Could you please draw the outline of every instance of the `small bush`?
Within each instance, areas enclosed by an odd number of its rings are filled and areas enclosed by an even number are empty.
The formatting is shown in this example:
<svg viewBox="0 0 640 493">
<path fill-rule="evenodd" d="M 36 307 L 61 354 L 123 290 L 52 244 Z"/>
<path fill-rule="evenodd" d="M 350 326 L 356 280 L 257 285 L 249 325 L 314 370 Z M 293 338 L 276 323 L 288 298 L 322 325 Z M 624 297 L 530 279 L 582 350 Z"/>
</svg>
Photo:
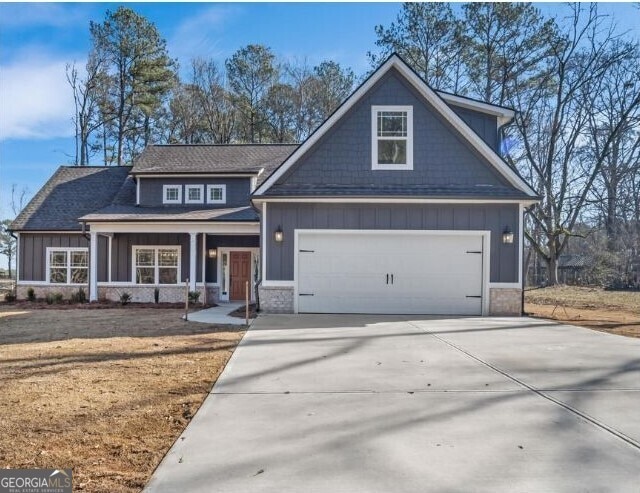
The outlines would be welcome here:
<svg viewBox="0 0 640 493">
<path fill-rule="evenodd" d="M 57 292 L 55 294 L 54 292 L 52 296 L 53 298 L 53 303 L 57 304 L 61 304 L 63 302 L 64 298 L 64 297 L 63 293 Z"/>
<path fill-rule="evenodd" d="M 154 290 L 154 301 L 157 305 L 159 303 L 159 299 L 160 291 L 158 287 L 157 286 Z"/>
<path fill-rule="evenodd" d="M 200 292 L 198 291 L 189 291 L 188 296 L 189 302 L 192 303 L 197 303 L 199 299 L 200 295 Z"/>
<path fill-rule="evenodd" d="M 50 305 L 54 303 L 54 297 L 52 293 L 47 293 L 45 300 L 48 305 Z"/>
<path fill-rule="evenodd" d="M 30 287 L 27 291 L 27 299 L 32 302 L 36 300 L 36 298 L 34 288 Z"/>
<path fill-rule="evenodd" d="M 121 305 L 126 305 L 131 302 L 132 296 L 131 294 L 127 292 L 124 292 L 120 294 L 119 300 Z"/>
<path fill-rule="evenodd" d="M 16 301 L 16 297 L 14 293 L 10 292 L 9 292 L 4 295 L 4 300 L 7 302 L 12 302 Z"/>
<path fill-rule="evenodd" d="M 79 288 L 77 292 L 73 293 L 71 296 L 71 301 L 75 303 L 85 303 L 87 300 L 86 293 L 83 288 Z"/>
</svg>

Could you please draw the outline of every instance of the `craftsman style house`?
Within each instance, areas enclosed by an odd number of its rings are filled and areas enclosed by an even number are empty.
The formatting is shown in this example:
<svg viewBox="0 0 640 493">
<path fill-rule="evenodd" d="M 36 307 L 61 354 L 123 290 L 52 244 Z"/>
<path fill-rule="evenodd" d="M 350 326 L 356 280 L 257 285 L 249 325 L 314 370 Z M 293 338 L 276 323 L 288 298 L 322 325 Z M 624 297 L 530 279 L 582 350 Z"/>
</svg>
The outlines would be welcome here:
<svg viewBox="0 0 640 493">
<path fill-rule="evenodd" d="M 246 281 L 258 290 L 262 310 L 274 312 L 407 313 L 484 315 L 521 313 L 523 211 L 537 200 L 536 194 L 499 156 L 501 127 L 513 119 L 514 110 L 432 90 L 395 54 L 379 67 L 306 141 L 299 145 L 246 144 L 216 145 L 150 145 L 131 167 L 61 167 L 15 220 L 11 228 L 18 237 L 18 296 L 23 297 L 30 286 L 41 296 L 50 290 L 68 295 L 84 285 L 91 299 L 117 299 L 123 291 L 131 294 L 134 301 L 151 301 L 158 287 L 161 302 L 182 300 L 185 281 L 210 301 L 243 300 Z"/>
</svg>

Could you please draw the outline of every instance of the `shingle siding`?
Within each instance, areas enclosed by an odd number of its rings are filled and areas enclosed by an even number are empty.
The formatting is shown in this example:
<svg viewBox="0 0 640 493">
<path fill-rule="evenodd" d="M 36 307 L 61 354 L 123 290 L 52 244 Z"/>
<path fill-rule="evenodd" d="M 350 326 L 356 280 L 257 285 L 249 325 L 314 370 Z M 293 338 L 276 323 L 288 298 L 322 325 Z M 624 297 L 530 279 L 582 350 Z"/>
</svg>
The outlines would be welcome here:
<svg viewBox="0 0 640 493">
<path fill-rule="evenodd" d="M 490 282 L 517 282 L 518 278 L 517 255 L 518 249 L 518 238 L 516 237 L 513 244 L 502 244 L 502 232 L 506 224 L 514 231 L 518 231 L 518 204 L 479 204 L 465 205 L 459 204 L 311 204 L 270 203 L 267 207 L 267 236 L 265 240 L 267 251 L 267 280 L 293 280 L 294 264 L 294 229 L 303 229 L 441 230 L 487 230 L 491 232 L 490 259 Z M 280 226 L 284 233 L 284 242 L 275 243 L 272 232 Z"/>
<path fill-rule="evenodd" d="M 499 140 L 497 124 L 497 117 L 488 114 L 475 111 L 466 108 L 462 108 L 454 105 L 450 105 L 453 111 L 468 125 L 495 151 L 499 153 Z"/>
<path fill-rule="evenodd" d="M 279 195 L 278 186 L 282 184 L 287 186 L 317 184 L 325 186 L 334 184 L 342 186 L 361 186 L 374 195 L 377 189 L 393 186 L 414 185 L 473 187 L 480 185 L 492 185 L 496 187 L 511 187 L 505 179 L 446 121 L 417 92 L 394 68 L 387 74 L 332 128 L 269 190 L 268 194 Z M 414 131 L 414 170 L 400 170 L 394 171 L 372 170 L 371 155 L 371 109 L 372 105 L 413 105 Z"/>
</svg>

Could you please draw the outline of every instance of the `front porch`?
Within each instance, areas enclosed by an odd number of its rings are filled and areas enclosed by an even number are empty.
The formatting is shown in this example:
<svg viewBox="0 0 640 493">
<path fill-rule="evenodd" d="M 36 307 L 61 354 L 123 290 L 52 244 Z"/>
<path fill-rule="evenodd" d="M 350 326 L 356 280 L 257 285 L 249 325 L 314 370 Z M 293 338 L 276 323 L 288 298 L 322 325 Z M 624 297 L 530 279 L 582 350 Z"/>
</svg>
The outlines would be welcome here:
<svg viewBox="0 0 640 493">
<path fill-rule="evenodd" d="M 160 302 L 184 302 L 187 288 L 200 293 L 200 301 L 208 304 L 223 301 L 244 301 L 247 281 L 250 288 L 250 299 L 254 302 L 255 286 L 259 271 L 259 227 L 257 223 L 211 223 L 201 224 L 168 223 L 164 224 L 132 223 L 93 223 L 89 225 L 89 276 L 88 288 L 90 301 L 105 300 L 117 301 L 124 292 L 130 294 L 132 302 L 153 302 L 157 292 Z"/>
</svg>

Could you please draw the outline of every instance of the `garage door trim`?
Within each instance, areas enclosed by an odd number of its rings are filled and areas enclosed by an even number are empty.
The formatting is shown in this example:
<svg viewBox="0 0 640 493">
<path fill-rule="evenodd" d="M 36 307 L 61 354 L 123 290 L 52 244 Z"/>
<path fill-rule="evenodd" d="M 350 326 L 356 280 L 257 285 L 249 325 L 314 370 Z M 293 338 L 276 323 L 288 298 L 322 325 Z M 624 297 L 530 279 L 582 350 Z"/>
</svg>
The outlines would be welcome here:
<svg viewBox="0 0 640 493">
<path fill-rule="evenodd" d="M 395 229 L 391 230 L 349 229 L 294 229 L 294 278 L 293 282 L 294 288 L 294 313 L 298 313 L 299 288 L 298 284 L 299 278 L 298 274 L 299 256 L 299 236 L 306 234 L 349 235 L 379 235 L 383 236 L 404 235 L 445 236 L 482 236 L 482 316 L 487 316 L 489 305 L 489 289 L 491 232 L 487 230 L 405 230 Z"/>
</svg>

